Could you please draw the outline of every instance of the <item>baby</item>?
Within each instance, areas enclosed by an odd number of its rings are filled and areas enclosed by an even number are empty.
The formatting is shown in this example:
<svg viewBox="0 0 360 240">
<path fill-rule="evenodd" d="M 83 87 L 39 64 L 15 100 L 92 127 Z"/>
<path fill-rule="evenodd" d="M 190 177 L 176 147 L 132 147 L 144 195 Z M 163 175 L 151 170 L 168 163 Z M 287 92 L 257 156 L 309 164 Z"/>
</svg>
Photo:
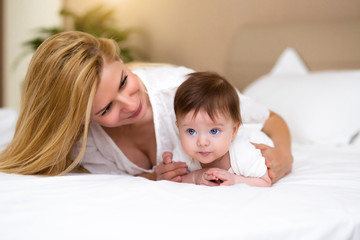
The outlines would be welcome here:
<svg viewBox="0 0 360 240">
<path fill-rule="evenodd" d="M 178 128 L 181 142 L 181 146 L 177 146 L 173 152 L 173 161 L 186 161 L 190 174 L 183 176 L 183 182 L 209 185 L 210 180 L 215 185 L 231 185 L 243 183 L 253 186 L 269 187 L 271 184 L 264 158 L 259 150 L 254 147 L 250 142 L 264 143 L 273 147 L 272 141 L 265 134 L 258 130 L 241 129 L 239 130 L 241 122 L 239 96 L 236 90 L 227 80 L 215 73 L 209 72 L 196 72 L 188 75 L 188 79 L 180 85 L 176 93 L 174 101 L 174 107 L 176 118 L 176 124 Z M 206 168 L 206 171 L 192 171 Z"/>
</svg>

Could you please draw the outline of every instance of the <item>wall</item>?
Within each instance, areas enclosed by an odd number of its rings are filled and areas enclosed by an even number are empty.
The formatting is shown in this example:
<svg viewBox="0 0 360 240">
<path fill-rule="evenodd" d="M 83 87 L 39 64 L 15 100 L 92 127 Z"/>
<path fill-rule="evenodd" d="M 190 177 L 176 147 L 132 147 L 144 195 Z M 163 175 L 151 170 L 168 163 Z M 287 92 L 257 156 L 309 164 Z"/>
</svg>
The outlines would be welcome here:
<svg viewBox="0 0 360 240">
<path fill-rule="evenodd" d="M 89 0 L 85 2 L 89 6 L 93 6 L 101 2 L 116 10 L 119 26 L 137 27 L 143 30 L 143 35 L 136 40 L 148 54 L 151 60 L 157 62 L 167 62 L 191 67 L 197 70 L 214 70 L 223 74 L 225 70 L 225 62 L 228 52 L 228 46 L 236 29 L 240 26 L 246 24 L 256 24 L 270 22 L 279 22 L 290 21 L 294 22 L 307 21 L 336 21 L 342 19 L 360 19 L 360 0 L 354 0 L 271 0 L 223 0 L 150 0 Z M 64 0 L 64 6 L 77 11 L 84 11 L 86 8 L 82 0 Z"/>
<path fill-rule="evenodd" d="M 61 20 L 58 15 L 58 13 L 62 6 L 62 0 L 4 0 L 4 13 L 5 11 L 4 22 L 4 65 L 3 83 L 4 95 L 4 106 L 18 109 L 20 101 L 21 85 L 26 73 L 27 67 L 31 57 L 31 53 L 22 59 L 15 69 L 14 64 L 16 60 L 23 52 L 22 43 L 34 37 L 35 35 L 35 29 L 42 27 L 47 27 L 59 25 L 61 24 Z"/>
<path fill-rule="evenodd" d="M 21 43 L 34 36 L 32 31 L 36 28 L 61 24 L 58 13 L 62 5 L 76 12 L 81 13 L 93 6 L 102 3 L 114 9 L 119 27 L 130 27 L 138 29 L 142 32 L 133 37 L 132 42 L 144 50 L 153 62 L 164 62 L 188 66 L 197 70 L 215 70 L 224 75 L 226 58 L 228 54 L 228 47 L 237 28 L 242 25 L 289 21 L 293 22 L 310 21 L 336 21 L 342 19 L 360 19 L 360 0 L 271 0 L 181 0 L 41 0 L 4 0 L 5 18 L 5 55 L 4 72 L 5 106 L 19 108 L 21 83 L 25 75 L 30 56 L 23 60 L 16 70 L 12 70 L 12 65 L 17 56 L 22 52 Z"/>
<path fill-rule="evenodd" d="M 4 51 L 3 45 L 3 41 L 4 39 L 3 34 L 4 36 L 3 28 L 4 16 L 3 18 L 4 13 L 3 6 L 3 0 L 0 0 L 0 107 L 4 106 L 3 105 L 3 68 L 4 68 L 3 63 L 3 49 Z"/>
</svg>

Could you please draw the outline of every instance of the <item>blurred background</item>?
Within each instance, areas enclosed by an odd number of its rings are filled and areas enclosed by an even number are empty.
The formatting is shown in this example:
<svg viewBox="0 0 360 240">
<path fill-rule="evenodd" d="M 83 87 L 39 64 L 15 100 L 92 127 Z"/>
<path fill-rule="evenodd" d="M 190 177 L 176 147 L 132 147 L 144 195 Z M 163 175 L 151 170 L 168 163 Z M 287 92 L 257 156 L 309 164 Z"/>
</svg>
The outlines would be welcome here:
<svg viewBox="0 0 360 240">
<path fill-rule="evenodd" d="M 321 22 L 360 19 L 360 0 L 354 0 L 263 0 L 117 0 L 0 0 L 1 23 L 0 34 L 1 48 L 0 57 L 0 92 L 1 106 L 18 109 L 20 101 L 21 84 L 25 76 L 32 52 L 23 45 L 26 41 L 37 39 L 40 28 L 69 30 L 74 28 L 74 19 L 78 19 L 95 8 L 101 8 L 105 11 L 112 10 L 111 23 L 117 30 L 127 32 L 126 40 L 121 42 L 124 49 L 128 49 L 135 61 L 144 61 L 168 63 L 187 66 L 196 70 L 213 70 L 225 75 L 226 67 L 226 60 L 233 35 L 240 26 L 248 24 L 256 24 L 290 22 Z M 59 14 L 62 9 L 69 11 L 67 15 Z"/>
</svg>

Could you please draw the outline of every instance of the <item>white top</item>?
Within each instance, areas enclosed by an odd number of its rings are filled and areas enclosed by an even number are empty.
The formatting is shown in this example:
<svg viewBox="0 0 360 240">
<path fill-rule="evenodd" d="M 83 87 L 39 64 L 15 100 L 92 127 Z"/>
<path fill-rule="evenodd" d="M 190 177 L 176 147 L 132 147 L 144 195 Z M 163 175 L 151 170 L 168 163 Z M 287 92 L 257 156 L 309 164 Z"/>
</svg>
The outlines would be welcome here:
<svg viewBox="0 0 360 240">
<path fill-rule="evenodd" d="M 247 177 L 262 177 L 266 173 L 267 167 L 265 163 L 265 159 L 262 155 L 260 150 L 255 148 L 250 142 L 256 143 L 260 143 L 268 145 L 273 147 L 273 143 L 271 139 L 264 133 L 258 130 L 254 130 L 250 129 L 240 128 L 238 132 L 237 136 L 231 144 L 229 151 L 230 159 L 230 163 L 231 167 L 227 170 L 231 173 L 233 173 Z M 202 168 L 199 161 L 192 158 L 184 152 L 182 148 L 180 143 L 176 147 L 173 152 L 173 161 L 183 161 L 187 163 L 188 168 L 189 172 L 191 172 Z"/>
<path fill-rule="evenodd" d="M 175 93 L 178 86 L 186 79 L 186 75 L 194 71 L 186 67 L 165 66 L 150 68 L 139 68 L 132 71 L 143 81 L 147 89 L 153 112 L 157 152 L 156 150 L 157 164 L 162 163 L 162 157 L 163 152 L 168 151 L 172 152 L 177 144 L 180 142 L 178 131 L 175 124 L 175 114 L 173 108 L 173 102 Z M 144 169 L 136 165 L 129 160 L 98 123 L 91 123 L 89 129 L 87 144 L 83 159 L 81 163 L 86 169 L 92 173 L 123 174 L 135 175 L 146 172 L 151 172 L 155 169 Z M 249 98 L 239 93 L 241 106 L 241 115 L 244 123 L 258 123 L 263 124 L 269 116 L 269 111 L 265 106 L 257 104 Z M 78 142 L 73 148 L 73 157 L 76 157 L 81 147 L 81 142 Z"/>
</svg>

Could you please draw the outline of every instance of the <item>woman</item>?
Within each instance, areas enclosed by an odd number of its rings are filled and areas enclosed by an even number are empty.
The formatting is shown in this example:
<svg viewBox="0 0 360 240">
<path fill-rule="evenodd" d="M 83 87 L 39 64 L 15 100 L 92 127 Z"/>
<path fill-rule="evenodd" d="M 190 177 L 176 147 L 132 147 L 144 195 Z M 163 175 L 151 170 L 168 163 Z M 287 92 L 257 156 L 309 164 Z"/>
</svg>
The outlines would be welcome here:
<svg viewBox="0 0 360 240">
<path fill-rule="evenodd" d="M 127 68 L 119 58 L 117 46 L 112 40 L 94 37 L 86 33 L 69 31 L 52 36 L 39 47 L 32 58 L 24 83 L 20 112 L 13 140 L 0 156 L 0 171 L 8 173 L 54 175 L 64 174 L 74 170 L 81 164 L 88 171 L 95 173 L 124 173 L 141 176 L 155 180 L 165 179 L 180 182 L 182 175 L 186 174 L 186 164 L 181 162 L 173 163 L 170 158 L 162 159 L 162 153 L 171 150 L 178 138 L 176 134 L 175 118 L 172 112 L 173 95 L 177 87 L 192 70 L 182 67 L 153 68 L 149 69 L 141 68 L 134 70 L 135 74 Z M 291 170 L 292 160 L 289 131 L 285 123 L 280 117 L 248 99 L 242 95 L 242 118 L 249 122 L 253 121 L 263 123 L 263 130 L 273 140 L 275 148 L 262 145 L 256 145 L 262 152 L 267 161 L 270 176 L 274 183 Z"/>
</svg>

